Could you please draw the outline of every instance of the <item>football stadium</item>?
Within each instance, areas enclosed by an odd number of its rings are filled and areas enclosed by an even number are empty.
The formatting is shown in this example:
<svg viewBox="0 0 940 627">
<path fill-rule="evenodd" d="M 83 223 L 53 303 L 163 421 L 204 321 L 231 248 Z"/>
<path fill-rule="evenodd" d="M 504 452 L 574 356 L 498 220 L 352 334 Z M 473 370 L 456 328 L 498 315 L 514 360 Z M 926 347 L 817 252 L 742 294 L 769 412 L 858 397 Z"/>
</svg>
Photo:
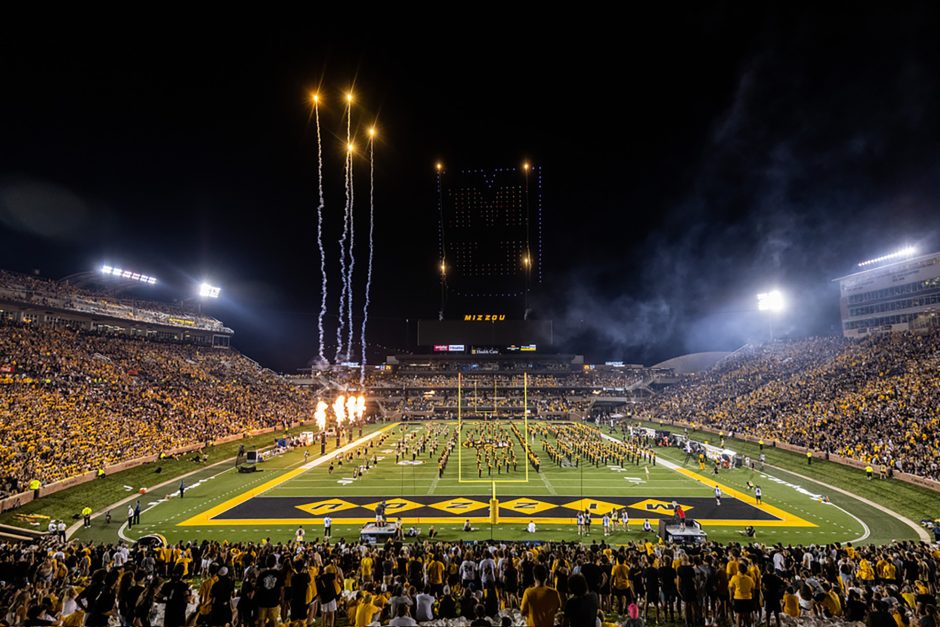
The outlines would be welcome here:
<svg viewBox="0 0 940 627">
<path fill-rule="evenodd" d="M 805 625 L 936 626 L 940 556 L 940 253 L 928 235 L 894 245 L 896 232 L 871 224 L 866 238 L 809 261 L 767 261 L 775 235 L 755 246 L 692 255 L 661 232 L 706 228 L 681 212 L 677 227 L 635 219 L 654 235 L 628 235 L 633 223 L 602 223 L 619 210 L 586 192 L 602 209 L 586 218 L 566 206 L 560 149 L 541 162 L 455 154 L 451 163 L 422 154 L 420 190 L 386 139 L 368 92 L 320 81 L 305 97 L 301 119 L 303 155 L 288 158 L 307 178 L 300 207 L 283 214 L 247 175 L 225 174 L 250 200 L 203 190 L 200 203 L 249 202 L 250 210 L 195 209 L 162 231 L 186 243 L 147 234 L 123 247 L 103 239 L 143 223 L 92 203 L 82 210 L 106 223 L 93 237 L 69 221 L 66 196 L 0 178 L 0 236 L 10 249 L 0 260 L 0 380 L 0 625 L 363 627 L 374 625 L 589 627 Z M 611 229 L 613 269 L 590 273 L 592 254 L 572 233 Z M 191 248 L 232 265 L 218 284 Z M 14 213 L 33 197 L 65 213 Z M 902 227 L 930 231 L 929 211 L 920 210 Z M 637 262 L 626 249 L 650 243 L 663 248 Z M 273 272 L 241 281 L 232 276 L 254 265 Z M 754 280 L 745 266 L 775 272 L 772 279 Z M 870 244 L 886 251 L 860 262 Z M 724 223 L 735 235 L 747 216 Z M 138 141 L 168 142 L 154 131 Z M 696 258 L 689 267 L 662 260 Z M 237 149 L 225 158 L 250 159 Z"/>
</svg>

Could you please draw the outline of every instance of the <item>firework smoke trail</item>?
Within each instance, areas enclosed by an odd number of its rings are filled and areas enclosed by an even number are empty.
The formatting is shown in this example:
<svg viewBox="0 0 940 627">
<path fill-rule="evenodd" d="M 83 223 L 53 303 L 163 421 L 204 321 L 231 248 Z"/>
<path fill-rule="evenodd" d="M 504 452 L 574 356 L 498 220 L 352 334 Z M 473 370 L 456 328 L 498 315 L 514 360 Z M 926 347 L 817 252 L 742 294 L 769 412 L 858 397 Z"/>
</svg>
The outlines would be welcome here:
<svg viewBox="0 0 940 627">
<path fill-rule="evenodd" d="M 366 329 L 368 318 L 368 311 L 370 299 L 370 290 L 372 277 L 373 257 L 374 197 L 374 128 L 370 130 L 369 154 L 369 253 L 363 311 L 363 318 L 361 330 L 361 354 L 360 377 L 360 386 L 364 385 L 366 360 Z"/>
<path fill-rule="evenodd" d="M 347 284 L 348 284 L 347 303 L 347 313 L 348 317 L 346 349 L 346 361 L 350 361 L 352 352 L 354 335 L 353 318 L 353 304 L 354 286 L 353 275 L 355 264 L 354 246 L 355 242 L 354 213 L 354 184 L 353 151 L 350 149 L 349 158 L 349 228 L 350 232 L 349 245 L 349 258 Z"/>
<path fill-rule="evenodd" d="M 349 228 L 350 206 L 350 189 L 349 180 L 351 164 L 351 144 L 350 140 L 351 118 L 351 98 L 348 97 L 347 114 L 347 136 L 345 170 L 344 169 L 346 202 L 344 213 L 344 222 L 343 231 L 339 241 L 340 257 L 340 265 L 342 281 L 342 287 L 339 301 L 337 331 L 337 341 L 335 361 L 340 362 L 343 355 L 343 334 L 345 321 L 344 310 L 349 286 L 347 281 L 346 262 L 346 241 Z"/>
<path fill-rule="evenodd" d="M 316 126 L 317 154 L 318 183 L 319 201 L 317 211 L 317 240 L 320 257 L 321 281 L 321 305 L 318 318 L 319 358 L 321 364 L 327 362 L 324 353 L 324 319 L 327 307 L 327 277 L 325 259 L 325 251 L 322 236 L 324 201 L 322 161 L 322 150 L 321 133 L 318 106 L 318 99 L 315 95 L 314 103 Z"/>
<path fill-rule="evenodd" d="M 348 184 L 349 172 L 349 157 L 347 152 L 344 173 L 346 184 L 346 201 L 344 213 L 344 221 L 343 230 L 339 241 L 340 259 L 340 273 L 342 280 L 341 292 L 339 301 L 337 330 L 336 335 L 337 342 L 335 360 L 338 364 L 342 359 L 343 355 L 343 348 L 344 326 L 345 322 L 344 311 L 348 287 L 346 269 L 346 241 L 348 229 L 349 215 L 349 188 Z"/>
</svg>

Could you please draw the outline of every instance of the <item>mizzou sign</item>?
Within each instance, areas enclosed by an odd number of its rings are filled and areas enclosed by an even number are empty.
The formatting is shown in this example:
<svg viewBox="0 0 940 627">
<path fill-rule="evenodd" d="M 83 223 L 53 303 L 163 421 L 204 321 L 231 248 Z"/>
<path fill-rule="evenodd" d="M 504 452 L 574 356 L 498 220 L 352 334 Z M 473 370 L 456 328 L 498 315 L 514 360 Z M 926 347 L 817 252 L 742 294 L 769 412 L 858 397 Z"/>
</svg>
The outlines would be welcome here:
<svg viewBox="0 0 940 627">
<path fill-rule="evenodd" d="M 506 314 L 465 314 L 463 320 L 466 321 L 486 321 L 491 322 L 502 321 L 506 320 Z"/>
</svg>

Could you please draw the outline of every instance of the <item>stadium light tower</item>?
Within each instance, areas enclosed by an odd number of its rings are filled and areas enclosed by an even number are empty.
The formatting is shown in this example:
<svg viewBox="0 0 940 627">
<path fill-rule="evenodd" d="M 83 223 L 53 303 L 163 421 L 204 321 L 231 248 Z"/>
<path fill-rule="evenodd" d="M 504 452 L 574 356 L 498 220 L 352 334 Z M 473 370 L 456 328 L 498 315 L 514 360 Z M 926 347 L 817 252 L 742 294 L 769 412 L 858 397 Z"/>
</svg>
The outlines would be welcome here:
<svg viewBox="0 0 940 627">
<path fill-rule="evenodd" d="M 899 259 L 912 257 L 918 254 L 918 249 L 914 246 L 907 246 L 892 253 L 864 261 L 857 264 L 857 267 L 861 268 Z"/>
<path fill-rule="evenodd" d="M 120 268 L 105 264 L 100 267 L 99 272 L 103 275 L 119 279 L 153 285 L 157 283 L 157 278 L 130 270 Z"/>
<path fill-rule="evenodd" d="M 207 298 L 217 299 L 219 296 L 222 288 L 215 286 L 211 285 L 206 282 L 200 284 L 198 292 L 199 297 L 204 299 Z"/>
<path fill-rule="evenodd" d="M 780 290 L 775 289 L 764 293 L 758 293 L 757 298 L 758 310 L 767 313 L 769 328 L 769 338 L 772 343 L 774 337 L 773 324 L 775 316 L 785 310 L 786 305 L 784 297 Z"/>
<path fill-rule="evenodd" d="M 758 310 L 763 311 L 767 311 L 776 313 L 781 311 L 785 308 L 785 304 L 783 294 L 778 290 L 773 290 L 765 293 L 761 293 L 757 295 L 758 306 Z"/>
</svg>

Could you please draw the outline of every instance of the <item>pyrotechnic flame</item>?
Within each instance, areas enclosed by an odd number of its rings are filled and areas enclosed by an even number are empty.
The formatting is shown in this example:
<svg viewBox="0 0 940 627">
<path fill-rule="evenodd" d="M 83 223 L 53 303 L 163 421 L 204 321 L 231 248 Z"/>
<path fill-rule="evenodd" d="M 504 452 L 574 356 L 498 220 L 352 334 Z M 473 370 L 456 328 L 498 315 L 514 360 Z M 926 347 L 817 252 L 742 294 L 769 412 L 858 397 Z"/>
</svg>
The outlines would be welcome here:
<svg viewBox="0 0 940 627">
<path fill-rule="evenodd" d="M 315 418 L 318 429 L 321 431 L 325 430 L 326 424 L 326 412 L 328 408 L 327 403 L 321 400 L 317 402 L 315 413 Z"/>
<path fill-rule="evenodd" d="M 354 422 L 357 417 L 357 404 L 355 396 L 350 395 L 350 396 L 346 398 L 346 412 L 350 422 Z"/>
<path fill-rule="evenodd" d="M 346 400 L 344 396 L 340 394 L 333 403 L 333 409 L 337 424 L 339 427 L 346 419 Z"/>
</svg>

